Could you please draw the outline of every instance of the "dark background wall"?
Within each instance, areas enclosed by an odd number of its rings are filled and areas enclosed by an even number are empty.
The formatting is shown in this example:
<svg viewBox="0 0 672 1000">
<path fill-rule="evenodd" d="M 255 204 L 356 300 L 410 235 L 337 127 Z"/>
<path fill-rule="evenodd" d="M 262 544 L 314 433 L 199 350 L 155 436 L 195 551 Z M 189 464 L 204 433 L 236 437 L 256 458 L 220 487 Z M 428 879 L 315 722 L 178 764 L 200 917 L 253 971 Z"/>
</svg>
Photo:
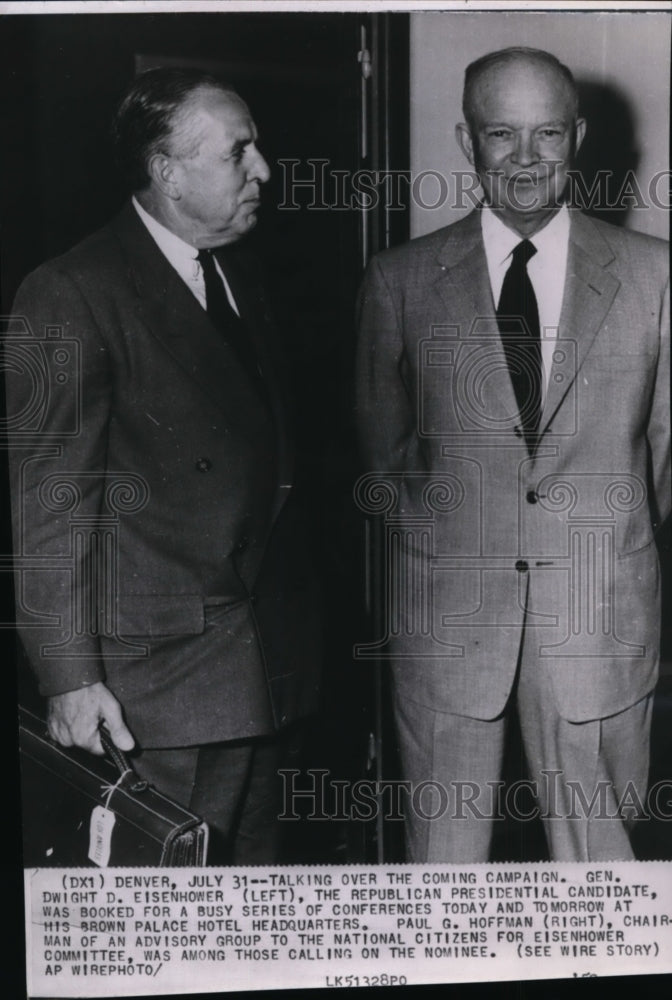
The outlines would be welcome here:
<svg viewBox="0 0 672 1000">
<path fill-rule="evenodd" d="M 0 59 L 4 149 L 2 169 L 2 313 L 8 313 L 19 282 L 37 264 L 68 249 L 118 211 L 127 196 L 116 177 L 108 126 L 119 98 L 139 68 L 175 62 L 207 68 L 231 82 L 250 105 L 273 176 L 264 193 L 259 225 L 249 240 L 265 266 L 279 327 L 293 375 L 301 460 L 301 479 L 314 538 L 314 552 L 325 597 L 327 655 L 323 714 L 311 731 L 309 767 L 328 767 L 335 773 L 360 772 L 366 755 L 370 673 L 354 667 L 351 652 L 361 612 L 363 547 L 349 497 L 356 472 L 348 390 L 354 342 L 353 321 L 354 298 L 361 271 L 361 221 L 356 210 L 328 211 L 309 189 L 287 196 L 282 159 L 300 160 L 296 176 L 310 177 L 307 159 L 328 160 L 328 170 L 353 171 L 360 161 L 360 16 L 356 14 L 178 14 L 155 15 L 88 15 L 3 18 Z M 301 860 L 308 860 L 307 848 L 327 858 L 342 845 L 343 831 L 331 829 L 329 846 L 323 836 L 304 846 Z M 2 512 L 2 553 L 10 552 L 6 492 Z M 10 573 L 3 573 L 5 605 L 11 600 Z M 278 207 L 293 200 L 302 207 L 294 211 Z M 405 119 L 407 101 L 399 102 Z M 11 622 L 9 610 L 0 620 Z"/>
</svg>

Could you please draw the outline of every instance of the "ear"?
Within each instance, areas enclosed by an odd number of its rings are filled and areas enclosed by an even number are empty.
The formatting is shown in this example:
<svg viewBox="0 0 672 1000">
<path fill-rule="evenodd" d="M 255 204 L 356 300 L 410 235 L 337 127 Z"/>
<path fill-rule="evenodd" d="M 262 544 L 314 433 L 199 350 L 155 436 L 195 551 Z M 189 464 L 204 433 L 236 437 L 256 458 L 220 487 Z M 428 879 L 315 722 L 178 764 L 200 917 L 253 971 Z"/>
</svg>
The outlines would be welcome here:
<svg viewBox="0 0 672 1000">
<path fill-rule="evenodd" d="M 586 132 L 586 123 L 585 119 L 580 118 L 575 121 L 575 146 L 574 153 L 576 154 L 580 148 L 584 139 Z"/>
<path fill-rule="evenodd" d="M 178 200 L 180 196 L 175 167 L 175 161 L 170 157 L 162 153 L 155 153 L 150 158 L 147 164 L 147 171 L 153 186 L 166 197 L 172 200 Z"/>
<path fill-rule="evenodd" d="M 474 158 L 473 141 L 469 127 L 466 123 L 462 122 L 456 125 L 455 130 L 455 137 L 463 153 L 471 165 L 474 166 Z"/>
</svg>

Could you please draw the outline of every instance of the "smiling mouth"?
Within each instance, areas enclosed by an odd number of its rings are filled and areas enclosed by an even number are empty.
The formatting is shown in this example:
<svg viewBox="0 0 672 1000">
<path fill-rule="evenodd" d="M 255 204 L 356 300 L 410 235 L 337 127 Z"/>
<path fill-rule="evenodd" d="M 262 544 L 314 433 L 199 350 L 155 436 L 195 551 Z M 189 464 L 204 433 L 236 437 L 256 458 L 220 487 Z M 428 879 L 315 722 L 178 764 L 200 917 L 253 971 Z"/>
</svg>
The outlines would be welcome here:
<svg viewBox="0 0 672 1000">
<path fill-rule="evenodd" d="M 545 176 L 538 176 L 527 173 L 520 173 L 509 178 L 509 183 L 531 186 L 544 182 L 548 178 Z"/>
</svg>

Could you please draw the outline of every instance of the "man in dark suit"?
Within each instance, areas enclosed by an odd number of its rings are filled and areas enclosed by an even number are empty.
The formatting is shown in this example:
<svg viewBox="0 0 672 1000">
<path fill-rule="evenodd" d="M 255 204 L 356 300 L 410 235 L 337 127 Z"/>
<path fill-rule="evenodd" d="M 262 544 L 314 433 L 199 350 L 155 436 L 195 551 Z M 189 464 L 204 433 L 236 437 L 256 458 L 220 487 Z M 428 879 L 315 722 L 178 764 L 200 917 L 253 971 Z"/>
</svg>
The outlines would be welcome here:
<svg viewBox="0 0 672 1000">
<path fill-rule="evenodd" d="M 507 721 L 517 709 L 536 810 L 543 820 L 550 854 L 555 860 L 631 859 L 630 822 L 646 800 L 651 708 L 659 661 L 660 581 L 655 532 L 670 511 L 669 283 L 666 243 L 591 220 L 563 203 L 570 168 L 587 126 L 578 116 L 576 87 L 570 71 L 547 52 L 511 48 L 479 58 L 465 73 L 464 122 L 457 126 L 457 140 L 480 177 L 484 204 L 461 221 L 372 260 L 361 293 L 358 412 L 363 452 L 369 471 L 358 490 L 364 508 L 386 512 L 386 635 L 362 653 L 391 659 L 395 718 L 404 775 L 420 790 L 405 813 L 409 859 L 454 862 L 487 861 L 495 816 Z"/>
<path fill-rule="evenodd" d="M 113 126 L 117 152 L 134 196 L 116 220 L 25 279 L 14 305 L 14 326 L 25 339 L 24 358 L 38 358 L 48 386 L 31 410 L 37 382 L 32 363 L 8 365 L 9 422 L 16 429 L 11 456 L 15 551 L 22 563 L 16 579 L 17 617 L 22 642 L 48 702 L 48 730 L 55 740 L 100 754 L 99 723 L 104 722 L 120 749 L 137 748 L 136 769 L 163 791 L 204 816 L 225 847 L 210 860 L 256 863 L 275 861 L 279 784 L 277 773 L 292 725 L 316 707 L 319 629 L 303 534 L 292 491 L 293 453 L 277 341 L 254 262 L 235 246 L 254 226 L 269 168 L 257 147 L 257 132 L 248 108 L 235 92 L 197 70 L 163 68 L 138 76 L 120 106 Z"/>
</svg>

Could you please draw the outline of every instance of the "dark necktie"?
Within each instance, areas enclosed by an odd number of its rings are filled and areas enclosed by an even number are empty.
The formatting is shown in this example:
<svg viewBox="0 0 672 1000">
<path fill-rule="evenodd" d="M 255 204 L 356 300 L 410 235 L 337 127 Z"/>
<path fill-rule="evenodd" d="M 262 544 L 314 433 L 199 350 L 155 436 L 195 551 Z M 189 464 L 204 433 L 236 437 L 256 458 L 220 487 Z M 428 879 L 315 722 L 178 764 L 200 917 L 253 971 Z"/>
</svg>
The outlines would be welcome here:
<svg viewBox="0 0 672 1000">
<path fill-rule="evenodd" d="M 539 317 L 536 298 L 527 270 L 527 263 L 537 250 L 529 240 L 523 240 L 513 250 L 511 263 L 505 275 L 497 311 L 498 325 L 517 402 L 522 426 L 529 452 L 534 452 L 541 413 L 542 391 L 542 370 Z"/>
<path fill-rule="evenodd" d="M 201 266 L 204 278 L 207 314 L 233 348 L 246 371 L 261 393 L 261 373 L 255 350 L 248 330 L 229 302 L 225 287 L 216 266 L 212 251 L 200 250 L 197 258 Z"/>
</svg>

